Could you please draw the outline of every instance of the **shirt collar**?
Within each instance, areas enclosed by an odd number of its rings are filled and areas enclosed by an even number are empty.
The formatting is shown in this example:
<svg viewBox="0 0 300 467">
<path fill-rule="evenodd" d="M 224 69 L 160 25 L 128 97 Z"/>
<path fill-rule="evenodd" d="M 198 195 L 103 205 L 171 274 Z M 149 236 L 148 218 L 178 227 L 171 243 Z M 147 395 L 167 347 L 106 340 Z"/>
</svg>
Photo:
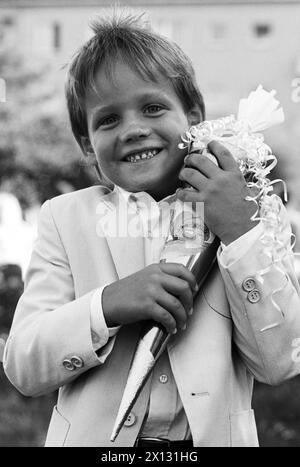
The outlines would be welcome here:
<svg viewBox="0 0 300 467">
<path fill-rule="evenodd" d="M 138 192 L 130 192 L 117 185 L 115 185 L 114 190 L 128 205 L 132 205 L 133 204 L 139 206 L 143 205 L 150 209 L 150 207 L 159 206 L 159 205 L 151 195 L 144 191 Z"/>
<path fill-rule="evenodd" d="M 132 193 L 134 192 L 130 192 L 115 184 L 114 186 L 113 193 L 115 193 L 119 195 L 124 199 L 126 203 L 130 204 L 131 202 L 135 202 L 140 201 L 144 202 L 147 204 L 150 202 L 156 204 L 154 205 L 159 205 L 161 202 L 166 201 L 173 199 L 174 195 L 170 195 L 161 200 L 162 201 L 157 202 L 151 195 L 144 191 L 138 192 Z"/>
</svg>

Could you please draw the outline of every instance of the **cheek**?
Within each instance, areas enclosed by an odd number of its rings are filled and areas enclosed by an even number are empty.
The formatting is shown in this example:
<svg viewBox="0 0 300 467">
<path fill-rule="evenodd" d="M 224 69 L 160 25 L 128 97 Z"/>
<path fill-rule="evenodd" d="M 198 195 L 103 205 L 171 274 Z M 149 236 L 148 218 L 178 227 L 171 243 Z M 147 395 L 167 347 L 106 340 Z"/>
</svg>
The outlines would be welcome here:
<svg viewBox="0 0 300 467">
<path fill-rule="evenodd" d="M 183 143 L 182 138 L 182 136 L 184 136 L 186 130 L 182 130 L 182 127 L 178 128 L 173 133 L 170 143 L 171 144 L 172 152 L 177 157 L 182 158 L 180 157 L 184 158 L 187 153 L 187 149 L 185 148 L 183 149 L 178 146 L 182 143 Z"/>
<path fill-rule="evenodd" d="M 112 159 L 112 149 L 113 145 L 112 144 L 107 138 L 95 138 L 93 146 L 96 156 L 98 163 L 101 167 L 105 167 L 109 165 L 109 161 L 113 160 Z"/>
<path fill-rule="evenodd" d="M 184 136 L 189 127 L 187 119 L 183 116 L 179 115 L 173 119 L 169 124 L 168 126 L 168 130 L 170 137 L 171 140 L 173 144 L 178 146 L 178 144 L 182 142 L 182 136 Z"/>
</svg>

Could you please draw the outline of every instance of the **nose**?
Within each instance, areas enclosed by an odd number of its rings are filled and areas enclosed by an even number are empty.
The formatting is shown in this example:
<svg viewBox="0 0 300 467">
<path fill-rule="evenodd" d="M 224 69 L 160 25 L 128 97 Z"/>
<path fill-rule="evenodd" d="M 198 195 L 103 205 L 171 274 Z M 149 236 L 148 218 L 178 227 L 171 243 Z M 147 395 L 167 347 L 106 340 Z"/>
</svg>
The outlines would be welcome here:
<svg viewBox="0 0 300 467">
<path fill-rule="evenodd" d="M 132 122 L 123 130 L 120 136 L 120 139 L 122 143 L 128 143 L 140 140 L 141 139 L 148 137 L 151 133 L 151 129 L 149 127 L 142 125 L 138 122 Z"/>
</svg>

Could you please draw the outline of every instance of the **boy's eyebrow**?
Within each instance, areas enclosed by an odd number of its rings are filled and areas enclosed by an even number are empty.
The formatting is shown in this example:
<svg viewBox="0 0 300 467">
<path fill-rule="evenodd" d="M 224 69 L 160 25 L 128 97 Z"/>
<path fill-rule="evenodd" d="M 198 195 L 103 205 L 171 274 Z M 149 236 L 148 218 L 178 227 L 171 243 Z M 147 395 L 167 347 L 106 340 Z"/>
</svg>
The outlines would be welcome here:
<svg viewBox="0 0 300 467">
<path fill-rule="evenodd" d="M 102 106 L 98 106 L 92 109 L 90 117 L 90 119 L 89 119 L 92 125 L 97 121 L 98 117 L 104 114 L 108 113 L 112 111 L 112 106 L 110 105 L 106 105 Z"/>
<path fill-rule="evenodd" d="M 168 95 L 169 94 L 163 91 L 165 90 L 157 90 L 157 91 L 146 93 L 147 94 L 143 97 L 147 100 L 156 99 L 162 99 L 167 102 L 167 103 L 172 104 L 173 100 L 172 96 Z"/>
<path fill-rule="evenodd" d="M 107 111 L 111 111 L 111 110 L 113 106 L 111 105 L 106 105 L 102 106 L 98 106 L 92 109 L 91 116 L 93 119 L 95 115 L 96 116 L 100 113 L 106 113 Z"/>
<path fill-rule="evenodd" d="M 143 93 L 139 95 L 137 95 L 136 99 L 141 102 L 153 99 L 159 99 L 161 98 L 166 99 L 169 101 L 170 99 L 164 92 L 160 90 L 161 91 L 152 91 Z M 101 113 L 104 113 L 112 111 L 113 109 L 117 107 L 118 103 L 112 102 L 111 104 L 105 105 L 100 105 L 96 107 L 93 108 L 91 115 L 92 119 Z"/>
<path fill-rule="evenodd" d="M 158 91 L 152 91 L 146 92 L 142 94 L 141 93 L 140 99 L 143 100 L 154 99 L 161 98 L 168 99 L 167 95 L 161 90 L 156 90 Z"/>
</svg>

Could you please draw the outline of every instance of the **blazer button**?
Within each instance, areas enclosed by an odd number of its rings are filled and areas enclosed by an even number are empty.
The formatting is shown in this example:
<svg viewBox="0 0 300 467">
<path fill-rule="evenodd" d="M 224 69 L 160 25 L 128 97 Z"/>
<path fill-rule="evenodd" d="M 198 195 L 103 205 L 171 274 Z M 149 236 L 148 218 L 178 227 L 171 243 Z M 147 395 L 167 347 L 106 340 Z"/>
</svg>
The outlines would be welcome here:
<svg viewBox="0 0 300 467">
<path fill-rule="evenodd" d="M 71 357 L 71 362 L 74 366 L 76 368 L 80 368 L 84 366 L 84 362 L 83 361 L 80 357 L 76 356 L 72 356 L 74 357 Z"/>
<path fill-rule="evenodd" d="M 261 294 L 260 293 L 257 289 L 254 289 L 248 293 L 247 298 L 250 303 L 255 303 L 259 302 L 261 298 Z"/>
<path fill-rule="evenodd" d="M 71 361 L 70 359 L 64 359 L 63 361 L 63 365 L 66 370 L 71 371 L 75 370 L 75 366 L 74 365 Z"/>
<path fill-rule="evenodd" d="M 136 421 L 136 417 L 134 413 L 132 412 L 130 412 L 127 418 L 124 423 L 125 426 L 128 427 L 132 426 L 135 422 Z"/>
<path fill-rule="evenodd" d="M 244 291 L 249 292 L 256 288 L 256 282 L 253 278 L 249 277 L 244 280 L 242 284 L 242 287 Z"/>
</svg>

